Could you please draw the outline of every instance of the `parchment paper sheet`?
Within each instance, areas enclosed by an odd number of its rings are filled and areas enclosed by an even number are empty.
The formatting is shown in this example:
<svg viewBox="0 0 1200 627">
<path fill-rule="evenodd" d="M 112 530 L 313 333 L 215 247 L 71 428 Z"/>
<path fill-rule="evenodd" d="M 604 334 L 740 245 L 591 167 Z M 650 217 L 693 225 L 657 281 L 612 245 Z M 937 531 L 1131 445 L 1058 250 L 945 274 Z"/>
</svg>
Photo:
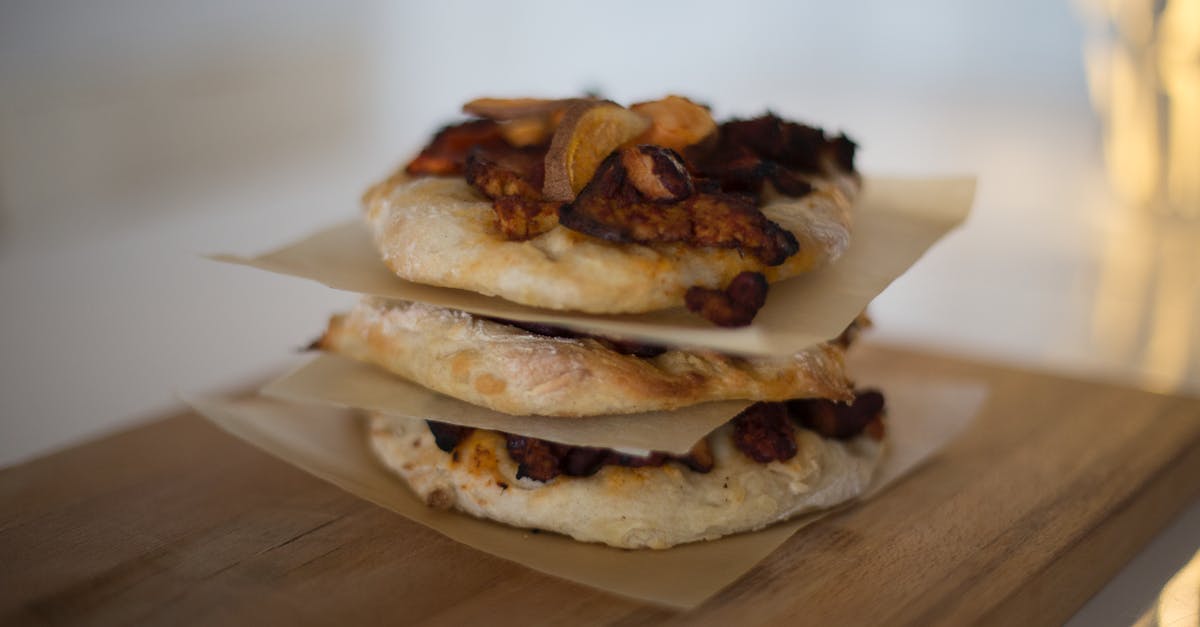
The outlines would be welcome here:
<svg viewBox="0 0 1200 627">
<path fill-rule="evenodd" d="M 395 299 L 417 301 L 488 316 L 547 323 L 598 334 L 628 337 L 679 346 L 707 347 L 735 354 L 789 355 L 805 347 L 837 337 L 876 295 L 920 258 L 931 245 L 966 218 L 974 197 L 974 178 L 932 179 L 868 178 L 856 207 L 850 249 L 830 267 L 773 285 L 767 302 L 751 326 L 735 329 L 721 329 L 681 308 L 636 315 L 593 315 L 533 308 L 467 291 L 416 284 L 397 278 L 380 260 L 367 229 L 358 218 L 313 234 L 308 238 L 260 256 L 214 255 L 213 259 L 318 281 L 332 288 Z"/>
<path fill-rule="evenodd" d="M 236 400 L 188 400 L 201 413 L 227 431 L 277 457 L 365 499 L 392 510 L 457 541 L 539 571 L 632 598 L 681 609 L 692 608 L 737 579 L 801 528 L 820 518 L 818 514 L 779 524 L 758 532 L 737 535 L 710 542 L 695 543 L 660 551 L 630 551 L 577 542 L 554 534 L 534 534 L 454 513 L 428 508 L 372 458 L 366 443 L 365 427 L 353 411 L 324 406 L 295 404 L 260 396 Z M 957 381 L 931 381 L 891 374 L 862 381 L 884 388 L 889 408 L 890 451 L 867 498 L 880 492 L 940 449 L 969 423 L 987 395 L 982 385 Z"/>
<path fill-rule="evenodd" d="M 336 355 L 322 354 L 262 388 L 262 395 L 283 400 L 379 411 L 387 414 L 438 421 L 529 436 L 574 445 L 642 451 L 662 451 L 684 454 L 701 438 L 739 413 L 750 401 L 711 402 L 679 410 L 574 418 L 508 415 L 464 402 L 414 384 L 374 366 Z"/>
</svg>

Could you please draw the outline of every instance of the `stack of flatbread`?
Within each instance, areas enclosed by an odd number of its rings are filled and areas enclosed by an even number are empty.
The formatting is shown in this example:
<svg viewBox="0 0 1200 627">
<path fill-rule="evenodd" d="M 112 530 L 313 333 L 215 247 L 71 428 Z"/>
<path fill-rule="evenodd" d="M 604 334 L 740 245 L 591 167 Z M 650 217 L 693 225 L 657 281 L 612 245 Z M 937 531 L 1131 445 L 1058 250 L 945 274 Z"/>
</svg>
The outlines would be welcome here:
<svg viewBox="0 0 1200 627">
<path fill-rule="evenodd" d="M 852 499 L 866 489 L 884 451 L 884 401 L 880 392 L 856 390 L 844 369 L 844 353 L 866 322 L 862 317 L 836 337 L 783 357 L 740 355 L 645 338 L 603 336 L 529 320 L 483 317 L 430 304 L 364 297 L 352 311 L 334 317 L 314 348 L 355 360 L 484 411 L 583 426 L 602 417 L 664 411 L 681 417 L 715 402 L 736 401 L 727 421 L 683 452 L 592 446 L 535 438 L 519 427 L 505 432 L 408 417 L 371 413 L 368 437 L 377 456 L 429 505 L 617 547 L 660 548 L 746 531 Z M 717 124 L 704 106 L 672 96 L 627 107 L 596 99 L 474 101 L 463 108 L 473 119 L 442 129 L 407 167 L 365 194 L 365 218 L 383 262 L 399 277 L 417 283 L 467 290 L 546 310 L 622 315 L 682 307 L 718 326 L 747 326 L 770 296 L 770 285 L 834 262 L 849 246 L 860 179 L 854 169 L 854 142 L 772 115 Z"/>
</svg>

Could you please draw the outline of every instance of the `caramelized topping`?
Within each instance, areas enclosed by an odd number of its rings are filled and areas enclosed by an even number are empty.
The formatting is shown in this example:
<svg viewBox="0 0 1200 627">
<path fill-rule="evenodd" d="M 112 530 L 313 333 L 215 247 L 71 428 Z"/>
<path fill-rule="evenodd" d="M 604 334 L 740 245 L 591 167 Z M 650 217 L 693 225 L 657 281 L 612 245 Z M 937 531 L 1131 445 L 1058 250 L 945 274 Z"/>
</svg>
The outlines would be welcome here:
<svg viewBox="0 0 1200 627">
<path fill-rule="evenodd" d="M 694 194 L 693 182 L 681 158 L 673 150 L 651 145 L 641 145 L 621 149 L 621 164 L 626 170 L 630 182 L 644 198 L 657 201 L 680 201 Z"/>
<path fill-rule="evenodd" d="M 620 146 L 634 139 L 649 127 L 649 119 L 614 103 L 602 101 L 580 101 L 570 106 L 554 133 L 545 160 L 545 181 L 542 193 L 547 200 L 569 201 L 575 198 L 593 176 L 602 160 Z"/>
<path fill-rule="evenodd" d="M 536 237 L 554 228 L 558 223 L 558 209 L 561 203 L 531 200 L 515 196 L 506 196 L 493 200 L 493 207 L 497 220 L 496 224 L 499 231 L 509 240 L 519 241 Z"/>
<path fill-rule="evenodd" d="M 497 227 L 509 240 L 525 240 L 539 235 L 557 226 L 558 203 L 542 201 L 540 192 L 542 173 L 541 164 L 543 151 L 535 149 L 517 150 L 512 148 L 505 150 L 475 149 L 466 159 L 465 174 L 467 182 L 484 195 L 493 200 L 493 209 L 497 218 Z"/>
<path fill-rule="evenodd" d="M 439 131 L 419 155 L 408 164 L 405 171 L 411 175 L 427 175 L 444 176 L 462 174 L 468 156 L 476 147 L 493 148 L 502 148 L 506 146 L 497 123 L 489 120 L 474 120 L 445 127 Z"/>
<path fill-rule="evenodd" d="M 784 402 L 759 402 L 748 407 L 732 419 L 734 444 L 743 454 L 759 463 L 789 460 L 797 454 L 796 429 L 798 424 L 828 438 L 849 439 L 864 433 L 878 441 L 884 435 L 884 401 L 880 392 L 872 390 L 859 393 L 853 403 L 842 404 L 822 399 L 803 399 Z M 700 473 L 710 472 L 714 466 L 714 457 L 707 438 L 701 440 L 685 456 L 653 451 L 643 457 L 608 449 L 568 445 L 514 434 L 500 434 L 505 437 L 506 449 L 512 460 L 518 464 L 517 477 L 547 482 L 561 475 L 577 477 L 591 476 L 607 465 L 630 467 L 655 467 L 674 462 Z M 452 454 L 457 446 L 471 434 L 472 428 L 431 421 L 427 421 L 438 448 Z"/>
<path fill-rule="evenodd" d="M 749 120 L 732 120 L 717 126 L 706 107 L 676 95 L 626 108 L 597 98 L 545 99 L 477 99 L 466 104 L 463 111 L 484 118 L 444 127 L 406 168 L 408 175 L 466 175 L 467 182 L 492 201 L 498 232 L 508 240 L 521 241 L 542 235 L 558 225 L 611 242 L 644 244 L 677 243 L 689 246 L 737 249 L 768 266 L 778 266 L 800 250 L 796 236 L 766 217 L 758 207 L 766 183 L 781 194 L 798 197 L 812 192 L 812 176 L 833 171 L 854 172 L 855 143 L 843 134 L 828 138 L 821 129 L 784 120 L 771 113 Z M 723 290 L 692 287 L 685 296 L 687 308 L 722 326 L 748 325 L 766 298 L 766 281 L 760 273 L 742 273 Z"/>
<path fill-rule="evenodd" d="M 689 288 L 685 295 L 685 304 L 689 310 L 720 326 L 727 327 L 748 326 L 765 303 L 769 287 L 766 279 L 762 274 L 753 272 L 742 272 L 733 279 L 724 291 L 699 287 Z"/>
<path fill-rule="evenodd" d="M 878 390 L 869 390 L 857 393 L 855 400 L 848 404 L 839 403 L 825 399 L 801 399 L 788 401 L 788 409 L 794 419 L 806 427 L 828 438 L 847 439 L 855 437 L 879 419 L 884 409 L 884 397 Z"/>
<path fill-rule="evenodd" d="M 460 442 L 470 435 L 473 430 L 471 427 L 467 427 L 433 421 L 426 421 L 429 428 L 435 439 L 435 443 L 441 451 L 451 452 L 457 447 Z"/>
<path fill-rule="evenodd" d="M 631 467 L 661 466 L 669 462 L 678 462 L 697 472 L 707 473 L 712 467 L 712 456 L 706 441 L 699 443 L 684 457 L 661 452 L 653 452 L 644 457 L 625 454 L 609 449 L 565 445 L 506 433 L 506 447 L 511 457 L 518 465 L 516 476 L 545 482 L 560 475 L 584 477 L 594 474 L 607 465 Z"/>
<path fill-rule="evenodd" d="M 782 403 L 761 402 L 750 406 L 734 418 L 734 442 L 738 449 L 755 461 L 762 463 L 788 460 L 796 454 L 795 426 L 789 417 L 786 405 Z"/>
<path fill-rule="evenodd" d="M 592 179 L 575 200 L 559 209 L 559 222 L 565 227 L 609 241 L 640 244 L 681 242 L 693 245 L 741 249 L 768 265 L 779 265 L 798 250 L 798 243 L 792 234 L 765 217 L 750 197 L 730 194 L 697 193 L 677 202 L 658 202 L 648 198 L 632 183 L 618 151 L 605 159 Z M 673 181 L 661 183 L 667 189 L 673 189 Z"/>
<path fill-rule="evenodd" d="M 464 172 L 466 181 L 485 196 L 491 199 L 507 196 L 515 196 L 531 200 L 541 200 L 542 164 L 543 151 L 533 150 L 475 148 L 465 158 Z"/>
<path fill-rule="evenodd" d="M 847 172 L 854 172 L 855 143 L 842 135 L 828 140 L 820 129 L 784 120 L 772 113 L 749 120 L 733 120 L 720 125 L 716 146 L 696 146 L 686 153 L 695 175 L 716 178 L 723 190 L 760 193 L 767 180 L 781 193 L 791 196 L 802 196 L 812 191 L 807 176 L 822 173 L 833 165 Z"/>
</svg>

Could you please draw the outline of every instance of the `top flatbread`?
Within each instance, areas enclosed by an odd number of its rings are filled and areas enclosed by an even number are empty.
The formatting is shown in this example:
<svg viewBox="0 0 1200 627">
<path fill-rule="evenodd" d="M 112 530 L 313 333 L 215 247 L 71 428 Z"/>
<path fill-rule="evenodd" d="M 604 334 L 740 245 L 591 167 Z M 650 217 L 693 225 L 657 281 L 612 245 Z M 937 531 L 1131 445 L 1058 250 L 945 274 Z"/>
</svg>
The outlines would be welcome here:
<svg viewBox="0 0 1200 627">
<path fill-rule="evenodd" d="M 669 244 L 644 245 L 611 243 L 558 226 L 537 237 L 523 241 L 510 241 L 497 232 L 491 201 L 478 194 L 460 177 L 410 178 L 401 172 L 372 188 L 363 196 L 366 218 L 385 263 L 400 277 L 414 282 L 469 290 L 535 307 L 593 313 L 637 313 L 680 306 L 689 287 L 723 288 L 733 277 L 744 271 L 762 272 L 772 282 L 828 265 L 848 247 L 851 227 L 850 207 L 858 188 L 857 179 L 847 174 L 813 180 L 814 192 L 800 198 L 777 197 L 763 206 L 763 214 L 795 235 L 801 249 L 781 265 L 770 267 L 736 250 Z"/>
</svg>

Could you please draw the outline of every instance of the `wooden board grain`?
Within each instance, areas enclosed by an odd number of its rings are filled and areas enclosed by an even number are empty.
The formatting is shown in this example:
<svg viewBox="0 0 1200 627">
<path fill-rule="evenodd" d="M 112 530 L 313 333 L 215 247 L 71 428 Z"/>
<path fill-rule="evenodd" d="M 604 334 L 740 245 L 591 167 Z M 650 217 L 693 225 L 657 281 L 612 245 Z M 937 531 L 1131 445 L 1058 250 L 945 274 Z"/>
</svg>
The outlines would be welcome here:
<svg viewBox="0 0 1200 627">
<path fill-rule="evenodd" d="M 229 437 L 194 415 L 179 415 L 0 472 L 0 624 L 260 624 L 264 623 L 631 624 L 674 622 L 709 624 L 1056 624 L 1068 617 L 1158 530 L 1200 493 L 1200 401 L 891 349 L 864 347 L 872 364 L 919 374 L 968 376 L 989 383 L 992 396 L 975 426 L 929 464 L 887 493 L 803 531 L 735 584 L 693 612 L 679 614 L 567 583 L 455 544 L 413 523 L 350 496 Z"/>
</svg>

